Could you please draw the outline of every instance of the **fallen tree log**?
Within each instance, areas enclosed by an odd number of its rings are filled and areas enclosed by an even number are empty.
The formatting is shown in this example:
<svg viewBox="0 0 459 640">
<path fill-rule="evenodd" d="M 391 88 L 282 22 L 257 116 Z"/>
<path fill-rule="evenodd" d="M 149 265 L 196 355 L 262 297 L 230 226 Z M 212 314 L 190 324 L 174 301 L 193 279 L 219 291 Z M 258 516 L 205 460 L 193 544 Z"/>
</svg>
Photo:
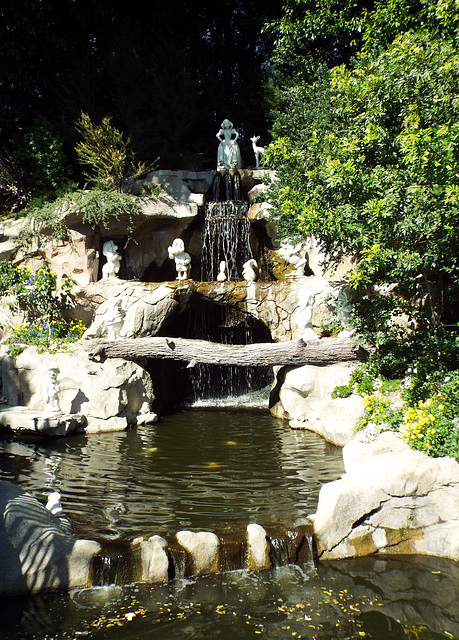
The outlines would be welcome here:
<svg viewBox="0 0 459 640">
<path fill-rule="evenodd" d="M 260 343 L 245 345 L 227 345 L 200 340 L 179 338 L 151 337 L 152 338 L 122 339 L 112 341 L 102 340 L 90 348 L 89 357 L 94 360 L 102 360 L 106 358 L 120 358 L 130 360 L 137 360 L 146 358 L 161 359 L 170 359 L 178 361 L 188 361 L 190 367 L 200 363 L 219 365 L 253 366 L 302 365 L 308 364 L 323 366 L 338 362 L 357 361 L 366 361 L 370 352 L 361 346 L 355 347 L 351 339 L 327 338 L 306 343 L 302 340 L 273 343 Z"/>
</svg>

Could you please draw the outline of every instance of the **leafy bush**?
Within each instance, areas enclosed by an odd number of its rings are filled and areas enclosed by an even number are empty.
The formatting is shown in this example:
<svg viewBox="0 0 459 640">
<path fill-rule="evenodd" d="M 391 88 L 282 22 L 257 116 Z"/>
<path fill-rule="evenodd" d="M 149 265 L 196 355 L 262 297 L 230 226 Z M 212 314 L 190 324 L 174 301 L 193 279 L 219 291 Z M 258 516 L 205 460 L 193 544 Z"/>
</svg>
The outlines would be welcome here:
<svg viewBox="0 0 459 640">
<path fill-rule="evenodd" d="M 133 159 L 133 154 L 130 150 L 130 139 L 125 137 L 122 132 L 114 127 L 109 116 L 105 116 L 99 125 L 92 122 L 88 114 L 82 113 L 75 126 L 83 139 L 75 147 L 80 163 L 89 167 L 85 175 L 89 181 L 102 188 L 120 191 L 123 179 L 128 176 L 137 177 L 154 169 L 157 163 L 139 163 L 135 165 Z"/>
<path fill-rule="evenodd" d="M 64 150 L 63 142 L 53 125 L 46 117 L 39 115 L 35 119 L 31 126 L 25 129 L 18 138 L 15 144 L 15 155 L 27 168 L 32 186 L 32 195 L 46 195 L 49 199 L 70 182 L 70 170 Z"/>
<path fill-rule="evenodd" d="M 278 137 L 266 150 L 265 160 L 278 172 L 269 195 L 282 233 L 292 236 L 295 232 L 316 237 L 332 266 L 338 264 L 345 255 L 356 258 L 355 266 L 348 276 L 350 289 L 354 292 L 352 321 L 359 335 L 377 348 L 380 371 L 386 375 L 400 375 L 411 361 L 424 359 L 437 369 L 451 366 L 444 354 L 451 352 L 443 326 L 459 288 L 459 261 L 456 247 L 459 240 L 459 157 L 456 150 L 459 139 L 459 57 L 455 40 L 420 30 L 397 36 L 386 50 L 362 51 L 352 65 L 318 70 L 314 82 L 297 84 L 286 91 L 284 108 L 274 125 Z M 398 284 L 399 290 L 387 293 L 388 286 Z"/>
<path fill-rule="evenodd" d="M 10 295 L 15 298 L 19 307 L 27 312 L 31 320 L 42 319 L 48 322 L 60 320 L 62 316 L 62 310 L 68 307 L 70 300 L 70 294 L 72 286 L 70 279 L 65 279 L 58 288 L 56 273 L 50 270 L 49 266 L 46 264 L 34 273 L 29 267 L 19 266 L 14 266 L 8 261 L 0 261 L 0 296 Z"/>
<path fill-rule="evenodd" d="M 7 339 L 9 355 L 13 357 L 19 354 L 26 346 L 33 345 L 37 346 L 40 351 L 53 351 L 63 348 L 66 344 L 73 342 L 81 337 L 86 328 L 81 322 L 63 320 L 62 311 L 69 306 L 72 284 L 69 279 L 65 279 L 60 286 L 57 286 L 57 276 L 46 264 L 35 272 L 25 266 L 14 266 L 8 261 L 0 261 L 0 297 L 9 296 L 19 308 L 27 312 L 28 320 L 14 328 L 11 337 Z"/>
<path fill-rule="evenodd" d="M 452 371 L 445 374 L 437 373 L 421 378 L 411 372 L 400 386 L 397 392 L 388 395 L 383 393 L 370 394 L 364 397 L 364 414 L 357 424 L 356 431 L 363 440 L 373 439 L 383 431 L 391 430 L 396 432 L 413 448 L 435 457 L 448 456 L 459 459 L 459 371 Z"/>
<path fill-rule="evenodd" d="M 132 232 L 133 218 L 141 213 L 141 198 L 129 194 L 98 188 L 90 190 L 80 190 L 65 194 L 52 202 L 39 203 L 35 206 L 28 207 L 27 214 L 30 224 L 22 227 L 17 243 L 18 248 L 29 245 L 39 237 L 52 237 L 64 241 L 68 236 L 68 231 L 65 221 L 66 217 L 73 214 L 81 216 L 83 221 L 93 226 L 102 225 L 109 226 L 111 220 L 119 220 L 124 218 L 128 235 Z"/>
</svg>

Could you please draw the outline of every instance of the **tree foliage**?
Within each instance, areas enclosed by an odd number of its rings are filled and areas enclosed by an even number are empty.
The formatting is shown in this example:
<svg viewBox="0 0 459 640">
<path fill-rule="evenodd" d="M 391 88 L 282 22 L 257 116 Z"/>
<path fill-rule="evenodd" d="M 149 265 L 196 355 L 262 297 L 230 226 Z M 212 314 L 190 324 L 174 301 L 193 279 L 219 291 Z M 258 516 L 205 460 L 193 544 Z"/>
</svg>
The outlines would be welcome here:
<svg viewBox="0 0 459 640">
<path fill-rule="evenodd" d="M 82 181 L 74 154 L 76 139 L 74 124 L 82 112 L 88 114 L 92 121 L 99 122 L 108 114 L 112 117 L 112 124 L 127 138 L 141 161 L 150 162 L 159 156 L 161 169 L 206 169 L 215 166 L 215 135 L 223 118 L 230 117 L 240 129 L 243 156 L 253 158 L 248 137 L 266 132 L 268 122 L 264 112 L 261 85 L 261 69 L 266 60 L 266 45 L 261 33 L 263 23 L 279 14 L 281 5 L 274 0 L 238 0 L 202 3 L 198 6 L 179 0 L 157 3 L 140 0 L 134 6 L 101 0 L 95 3 L 84 0 L 18 0 L 13 4 L 7 2 L 0 12 L 0 53 L 2 60 L 0 71 L 0 149 L 15 158 L 17 142 L 37 116 L 46 116 L 60 140 L 73 170 L 72 178 Z"/>
<path fill-rule="evenodd" d="M 99 125 L 94 124 L 88 114 L 82 113 L 76 124 L 77 129 L 83 138 L 76 146 L 76 153 L 81 164 L 90 167 L 84 174 L 89 181 L 94 183 L 98 186 L 121 191 L 123 179 L 127 177 L 138 177 L 154 169 L 155 163 L 138 162 L 134 165 L 133 154 L 129 148 L 130 140 L 124 136 L 122 132 L 113 126 L 109 116 L 105 116 Z"/>
<path fill-rule="evenodd" d="M 314 235 L 319 239 L 331 264 L 337 264 L 345 254 L 353 256 L 358 263 L 349 276 L 350 285 L 359 293 L 355 307 L 356 323 L 360 331 L 377 344 L 384 343 L 409 351 L 413 345 L 402 339 L 404 332 L 394 316 L 402 315 L 415 331 L 410 334 L 417 342 L 418 351 L 439 353 L 448 351 L 444 323 L 448 321 L 452 292 L 459 285 L 459 266 L 456 248 L 459 240 L 459 59 L 455 37 L 423 26 L 426 21 L 447 20 L 452 34 L 455 20 L 451 11 L 452 2 L 423 3 L 416 14 L 404 12 L 400 25 L 404 32 L 394 36 L 396 9 L 403 9 L 405 2 L 377 3 L 372 15 L 364 10 L 361 15 L 370 30 L 365 31 L 361 49 L 351 64 L 316 68 L 315 79 L 298 83 L 282 93 L 283 107 L 273 127 L 277 138 L 267 151 L 266 158 L 279 174 L 272 190 L 272 201 L 276 208 L 280 227 L 284 234 Z M 398 296 L 376 295 L 389 283 L 399 283 Z"/>
</svg>

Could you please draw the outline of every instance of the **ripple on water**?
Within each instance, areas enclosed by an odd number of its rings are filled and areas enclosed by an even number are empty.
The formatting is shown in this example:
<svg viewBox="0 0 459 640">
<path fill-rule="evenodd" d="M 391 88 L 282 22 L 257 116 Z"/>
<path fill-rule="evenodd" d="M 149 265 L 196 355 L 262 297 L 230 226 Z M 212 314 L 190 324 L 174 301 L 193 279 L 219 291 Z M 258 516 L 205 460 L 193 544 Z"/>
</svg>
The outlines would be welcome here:
<svg viewBox="0 0 459 640">
<path fill-rule="evenodd" d="M 185 411 L 164 418 L 158 423 L 119 433 L 99 434 L 31 445 L 5 442 L 0 477 L 14 481 L 41 499 L 51 490 L 61 490 L 63 505 L 79 535 L 107 537 L 128 537 L 155 532 L 175 531 L 185 527 L 202 529 L 244 525 L 255 521 L 263 525 L 279 522 L 289 525 L 315 511 L 320 485 L 339 477 L 343 471 L 341 451 L 311 432 L 291 430 L 286 423 L 275 419 L 267 412 L 220 410 Z"/>
</svg>

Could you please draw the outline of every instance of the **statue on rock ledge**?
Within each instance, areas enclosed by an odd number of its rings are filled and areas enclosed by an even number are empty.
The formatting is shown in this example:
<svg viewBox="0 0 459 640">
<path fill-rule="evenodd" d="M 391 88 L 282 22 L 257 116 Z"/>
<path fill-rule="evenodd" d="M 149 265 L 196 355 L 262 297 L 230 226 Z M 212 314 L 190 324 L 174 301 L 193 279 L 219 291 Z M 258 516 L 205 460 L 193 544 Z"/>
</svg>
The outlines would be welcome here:
<svg viewBox="0 0 459 640">
<path fill-rule="evenodd" d="M 57 375 L 59 371 L 58 366 L 51 366 L 45 374 L 42 387 L 42 392 L 44 404 L 43 416 L 50 417 L 57 416 L 62 414 L 59 404 L 58 394 L 60 390 L 59 384 L 57 380 Z"/>
<path fill-rule="evenodd" d="M 103 248 L 103 254 L 107 260 L 106 264 L 102 268 L 102 280 L 109 280 L 116 279 L 119 277 L 117 275 L 120 269 L 121 257 L 118 252 L 118 248 L 116 244 L 111 240 L 104 243 Z"/>
<path fill-rule="evenodd" d="M 243 277 L 248 283 L 255 282 L 258 277 L 258 267 L 257 262 L 253 259 L 249 259 L 243 266 L 243 274 L 242 272 Z"/>
<path fill-rule="evenodd" d="M 219 272 L 217 276 L 217 281 L 219 282 L 223 282 L 227 280 L 227 268 L 226 261 L 221 261 L 220 263 Z"/>
<path fill-rule="evenodd" d="M 225 118 L 221 124 L 221 128 L 216 135 L 217 138 L 220 142 L 218 149 L 217 160 L 217 171 L 222 172 L 242 168 L 242 162 L 240 150 L 237 141 L 239 134 L 233 127 L 232 122 Z"/>
<path fill-rule="evenodd" d="M 189 279 L 191 268 L 191 256 L 185 251 L 183 239 L 176 238 L 168 249 L 169 256 L 170 260 L 175 258 L 175 262 L 177 273 L 177 280 L 185 280 Z"/>
<path fill-rule="evenodd" d="M 110 295 L 107 300 L 107 309 L 103 317 L 103 321 L 105 325 L 107 340 L 115 340 L 119 338 L 123 323 L 125 314 L 121 307 L 121 300 Z"/>
</svg>

